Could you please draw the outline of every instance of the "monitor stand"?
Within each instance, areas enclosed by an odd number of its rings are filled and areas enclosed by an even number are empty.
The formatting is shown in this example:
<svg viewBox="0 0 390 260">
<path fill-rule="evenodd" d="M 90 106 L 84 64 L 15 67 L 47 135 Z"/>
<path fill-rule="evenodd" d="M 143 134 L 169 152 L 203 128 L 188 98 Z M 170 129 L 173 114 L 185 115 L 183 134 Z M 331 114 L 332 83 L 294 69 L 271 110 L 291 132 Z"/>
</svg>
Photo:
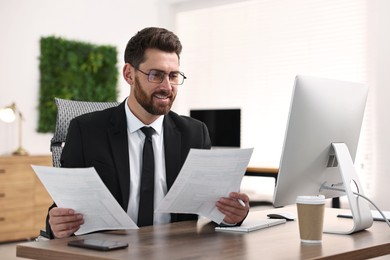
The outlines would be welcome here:
<svg viewBox="0 0 390 260">
<path fill-rule="evenodd" d="M 373 223 L 373 219 L 369 205 L 365 199 L 354 194 L 354 192 L 364 195 L 363 189 L 360 183 L 351 157 L 348 149 L 345 143 L 332 143 L 332 147 L 330 155 L 332 159 L 333 165 L 328 165 L 328 167 L 332 167 L 338 166 L 342 179 L 344 185 L 340 188 L 335 187 L 334 185 L 328 187 L 326 183 L 322 185 L 322 189 L 326 189 L 343 191 L 346 193 L 348 200 L 353 219 L 353 227 L 345 229 L 345 227 L 330 227 L 325 224 L 324 229 L 324 233 L 343 234 L 351 234 L 371 227 Z"/>
</svg>

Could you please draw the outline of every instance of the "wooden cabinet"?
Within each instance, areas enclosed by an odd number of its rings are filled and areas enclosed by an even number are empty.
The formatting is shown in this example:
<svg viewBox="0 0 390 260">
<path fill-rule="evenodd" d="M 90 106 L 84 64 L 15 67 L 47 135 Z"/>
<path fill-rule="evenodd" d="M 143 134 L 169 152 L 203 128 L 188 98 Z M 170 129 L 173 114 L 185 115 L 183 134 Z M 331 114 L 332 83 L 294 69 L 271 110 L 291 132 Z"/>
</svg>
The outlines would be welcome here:
<svg viewBox="0 0 390 260">
<path fill-rule="evenodd" d="M 39 165 L 52 166 L 51 156 L 0 156 L 0 242 L 28 239 L 38 236 L 40 229 L 45 228 L 45 219 L 48 207 L 52 204 L 52 200 L 32 169 L 30 165 Z"/>
</svg>

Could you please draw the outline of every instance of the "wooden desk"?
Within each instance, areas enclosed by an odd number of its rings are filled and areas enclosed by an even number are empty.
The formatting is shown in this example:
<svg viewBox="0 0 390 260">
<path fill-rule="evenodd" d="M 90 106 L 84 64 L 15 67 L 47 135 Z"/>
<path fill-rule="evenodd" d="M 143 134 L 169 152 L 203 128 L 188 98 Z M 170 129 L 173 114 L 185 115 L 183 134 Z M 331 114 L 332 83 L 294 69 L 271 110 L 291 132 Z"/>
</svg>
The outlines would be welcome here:
<svg viewBox="0 0 390 260">
<path fill-rule="evenodd" d="M 365 259 L 383 255 L 390 254 L 390 229 L 385 222 L 375 222 L 370 229 L 351 235 L 324 234 L 322 244 L 318 245 L 306 245 L 300 243 L 297 220 L 284 224 L 248 233 L 234 233 L 216 232 L 213 225 L 202 218 L 197 222 L 193 221 L 157 226 L 145 227 L 138 230 L 131 230 L 113 233 L 98 233 L 80 236 L 84 238 L 102 239 L 128 242 L 129 248 L 108 252 L 102 252 L 84 249 L 68 247 L 67 242 L 77 237 L 47 241 L 30 242 L 17 245 L 17 256 L 35 259 L 144 259 L 261 259 L 306 259 L 310 258 L 337 259 Z M 342 225 L 351 224 L 351 219 L 336 218 L 336 214 L 342 210 L 329 208 L 326 212 L 326 221 Z M 278 211 L 289 211 L 296 213 L 295 207 L 287 207 L 283 209 L 275 209 L 264 211 L 251 212 L 248 218 L 260 218 L 265 217 L 267 213 Z"/>
<path fill-rule="evenodd" d="M 258 167 L 248 167 L 245 174 L 247 176 L 269 177 L 271 177 L 275 178 L 275 185 L 278 177 L 278 173 L 279 169 L 278 168 Z M 340 199 L 337 197 L 332 199 L 332 207 L 335 208 L 340 208 Z"/>
<path fill-rule="evenodd" d="M 275 180 L 277 179 L 278 171 L 280 169 L 276 168 L 260 167 L 248 167 L 245 174 L 247 176 L 256 176 L 267 177 L 271 177 L 275 178 Z"/>
</svg>

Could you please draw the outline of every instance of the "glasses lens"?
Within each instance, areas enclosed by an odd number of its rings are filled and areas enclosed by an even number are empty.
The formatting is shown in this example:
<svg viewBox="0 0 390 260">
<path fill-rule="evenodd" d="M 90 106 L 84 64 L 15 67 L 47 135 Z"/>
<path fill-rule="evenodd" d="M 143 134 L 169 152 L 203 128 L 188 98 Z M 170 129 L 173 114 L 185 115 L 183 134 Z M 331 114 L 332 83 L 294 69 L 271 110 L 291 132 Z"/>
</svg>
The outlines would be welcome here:
<svg viewBox="0 0 390 260">
<path fill-rule="evenodd" d="M 165 72 L 157 70 L 153 70 L 153 69 L 149 71 L 148 76 L 148 81 L 151 82 L 155 83 L 159 83 L 163 82 L 166 75 L 167 75 Z M 169 82 L 174 85 L 179 85 L 183 84 L 185 77 L 181 72 L 173 72 L 169 73 Z M 147 73 L 142 72 L 145 74 Z"/>
<path fill-rule="evenodd" d="M 182 84 L 184 79 L 182 75 L 178 72 L 171 72 L 169 75 L 169 77 L 170 83 L 175 84 Z"/>
<path fill-rule="evenodd" d="M 156 70 L 150 70 L 148 79 L 150 82 L 161 83 L 163 81 L 165 74 L 164 72 Z"/>
</svg>

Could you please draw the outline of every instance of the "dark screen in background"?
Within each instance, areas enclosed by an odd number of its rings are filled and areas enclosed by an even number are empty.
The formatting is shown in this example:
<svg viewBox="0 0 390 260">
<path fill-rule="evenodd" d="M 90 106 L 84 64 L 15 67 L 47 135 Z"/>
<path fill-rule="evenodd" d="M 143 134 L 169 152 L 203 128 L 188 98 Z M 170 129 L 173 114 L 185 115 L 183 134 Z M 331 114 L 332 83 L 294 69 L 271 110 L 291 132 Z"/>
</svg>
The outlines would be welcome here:
<svg viewBox="0 0 390 260">
<path fill-rule="evenodd" d="M 240 109 L 209 109 L 207 110 L 190 110 L 190 116 L 203 122 L 207 125 L 209 132 L 212 144 L 212 146 L 219 147 L 240 147 L 240 139 L 241 113 Z"/>
</svg>

